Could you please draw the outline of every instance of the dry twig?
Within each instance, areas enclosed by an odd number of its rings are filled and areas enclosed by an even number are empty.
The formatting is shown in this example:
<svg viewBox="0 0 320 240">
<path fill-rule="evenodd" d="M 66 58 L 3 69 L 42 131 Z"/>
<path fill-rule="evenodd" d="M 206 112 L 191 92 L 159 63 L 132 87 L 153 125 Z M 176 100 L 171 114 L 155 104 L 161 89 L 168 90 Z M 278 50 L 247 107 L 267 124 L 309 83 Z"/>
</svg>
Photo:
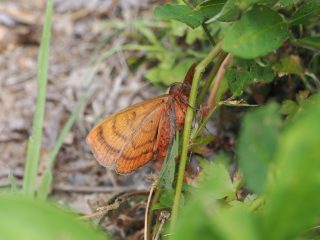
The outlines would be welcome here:
<svg viewBox="0 0 320 240">
<path fill-rule="evenodd" d="M 224 78 L 226 71 L 227 68 L 230 62 L 232 61 L 233 57 L 231 54 L 228 54 L 222 63 L 217 73 L 212 90 L 211 91 L 208 99 L 207 104 L 208 109 L 212 109 L 215 105 L 216 104 L 218 91 L 220 87 L 221 83 Z"/>
</svg>

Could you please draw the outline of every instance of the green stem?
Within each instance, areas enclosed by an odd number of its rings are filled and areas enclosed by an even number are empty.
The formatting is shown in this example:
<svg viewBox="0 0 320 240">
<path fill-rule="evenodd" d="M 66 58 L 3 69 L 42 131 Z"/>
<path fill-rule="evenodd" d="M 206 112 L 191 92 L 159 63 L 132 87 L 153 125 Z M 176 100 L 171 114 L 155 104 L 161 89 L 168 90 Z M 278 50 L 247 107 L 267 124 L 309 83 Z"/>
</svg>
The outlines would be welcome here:
<svg viewBox="0 0 320 240">
<path fill-rule="evenodd" d="M 254 212 L 256 210 L 265 203 L 265 199 L 263 197 L 259 197 L 253 201 L 253 203 L 249 206 L 249 210 L 250 212 Z"/>
<path fill-rule="evenodd" d="M 213 47 L 214 46 L 215 46 L 216 43 L 215 42 L 211 34 L 210 33 L 209 29 L 208 29 L 206 24 L 204 23 L 202 23 L 202 27 L 207 36 L 209 40 Z"/>
<path fill-rule="evenodd" d="M 222 103 L 219 103 L 215 105 L 204 119 L 200 126 L 197 129 L 194 133 L 195 134 L 192 134 L 191 138 L 194 139 L 201 133 L 210 119 L 213 114 L 214 113 L 215 113 L 219 106 L 220 108 L 221 104 Z"/>
<path fill-rule="evenodd" d="M 191 128 L 193 118 L 199 81 L 202 74 L 206 67 L 212 62 L 214 57 L 219 53 L 221 47 L 218 43 L 213 50 L 208 54 L 206 58 L 201 61 L 196 68 L 194 76 L 189 99 L 188 104 L 189 106 L 186 113 L 184 128 L 183 133 L 183 137 L 181 155 L 179 167 L 177 180 L 176 189 L 174 200 L 172 211 L 172 216 L 170 229 L 172 234 L 174 230 L 177 222 L 180 203 L 182 187 L 183 183 L 184 175 L 187 159 L 187 158 Z"/>
<path fill-rule="evenodd" d="M 213 47 L 216 45 L 216 44 L 211 34 L 210 33 L 209 29 L 208 29 L 206 24 L 204 22 L 201 24 L 204 31 L 209 39 L 209 40 Z M 201 3 L 199 1 L 195 1 L 195 4 L 194 5 L 185 0 L 183 0 L 184 3 L 189 6 L 193 8 L 199 4 Z"/>
</svg>

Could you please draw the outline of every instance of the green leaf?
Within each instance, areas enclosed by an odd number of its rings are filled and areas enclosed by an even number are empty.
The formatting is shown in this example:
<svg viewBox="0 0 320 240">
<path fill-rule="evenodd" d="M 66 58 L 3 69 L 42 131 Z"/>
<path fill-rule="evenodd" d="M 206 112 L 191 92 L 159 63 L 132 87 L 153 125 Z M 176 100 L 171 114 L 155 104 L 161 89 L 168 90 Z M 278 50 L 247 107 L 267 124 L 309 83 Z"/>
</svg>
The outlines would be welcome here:
<svg viewBox="0 0 320 240">
<path fill-rule="evenodd" d="M 38 201 L 24 198 L 20 195 L 15 195 L 11 196 L 7 195 L 2 195 L 0 198 L 0 227 L 1 239 L 5 239 L 24 240 L 28 239 L 37 240 L 44 240 L 42 239 L 51 240 L 63 239 L 74 240 L 88 240 L 86 239 L 97 240 L 108 239 L 105 234 L 100 234 L 88 225 L 76 219 L 76 216 L 73 216 L 51 205 Z"/>
<path fill-rule="evenodd" d="M 220 239 L 212 223 L 213 219 L 212 218 L 216 212 L 214 211 L 218 204 L 218 200 L 226 197 L 233 198 L 235 195 L 235 189 L 231 181 L 229 173 L 224 165 L 219 163 L 207 163 L 202 173 L 199 183 L 199 189 L 195 193 L 192 200 L 182 209 L 181 217 L 175 232 L 173 235 L 173 239 L 181 239 L 188 240 L 199 239 L 203 240 Z M 223 161 L 226 159 L 222 156 L 220 156 L 215 160 L 219 161 Z"/>
<path fill-rule="evenodd" d="M 243 58 L 254 58 L 265 55 L 270 52 L 275 50 L 281 46 L 284 41 L 288 38 L 288 29 L 287 25 L 279 14 L 273 10 L 263 5 L 256 5 L 244 14 L 241 19 L 237 22 L 228 30 L 224 39 L 222 48 L 226 51 Z"/>
<path fill-rule="evenodd" d="M 304 70 L 301 64 L 300 58 L 298 56 L 292 55 L 288 55 L 290 56 L 285 56 L 278 61 L 279 62 L 274 65 L 275 70 L 281 75 L 290 74 L 295 74 L 300 75 L 304 73 Z"/>
<path fill-rule="evenodd" d="M 303 24 L 307 24 L 311 22 L 315 22 L 320 16 L 320 4 L 319 0 L 307 0 L 309 1 L 304 1 L 304 3 L 292 16 L 290 22 L 291 25 Z"/>
<path fill-rule="evenodd" d="M 205 40 L 206 39 L 206 35 L 204 33 L 203 28 L 198 28 L 194 29 L 188 28 L 187 31 L 186 39 L 186 43 L 189 45 L 192 45 L 197 39 L 201 40 Z"/>
<path fill-rule="evenodd" d="M 256 3 L 267 3 L 271 1 L 269 0 L 236 0 L 236 3 L 239 8 L 244 10 L 245 9 L 246 9 L 252 5 Z"/>
<path fill-rule="evenodd" d="M 175 240 L 193 240 L 197 239 L 206 240 L 219 239 L 212 225 L 212 221 L 210 215 L 212 209 L 206 209 L 204 205 L 204 200 L 200 199 L 196 199 L 189 203 L 183 210 L 180 217 L 181 220 L 179 221 L 174 233 L 173 232 L 172 239 Z"/>
<path fill-rule="evenodd" d="M 149 69 L 145 77 L 152 83 L 157 84 L 163 84 L 169 86 L 169 85 L 183 80 L 184 75 L 192 64 L 193 62 L 192 60 L 189 60 L 176 64 L 172 67 L 164 65 L 160 65 L 156 67 Z"/>
<path fill-rule="evenodd" d="M 217 211 L 217 213 L 212 219 L 214 226 L 213 226 L 219 234 L 220 238 L 218 239 L 246 239 L 250 240 L 259 239 L 264 239 L 260 236 L 261 234 L 256 219 L 242 204 L 237 205 L 231 208 L 222 209 L 221 211 Z"/>
<path fill-rule="evenodd" d="M 205 19 L 209 19 L 215 16 L 220 12 L 224 5 L 226 1 L 227 0 L 209 0 L 203 2 L 194 9 L 199 12 L 203 17 Z"/>
<path fill-rule="evenodd" d="M 173 204 L 174 195 L 175 193 L 171 187 L 171 190 L 161 192 L 161 194 L 158 203 L 154 205 L 152 209 L 154 210 L 159 209 L 171 209 L 171 208 Z"/>
<path fill-rule="evenodd" d="M 200 136 L 193 140 L 192 145 L 192 147 L 194 147 L 206 145 L 212 142 L 215 138 L 213 135 L 203 135 L 205 136 Z"/>
<path fill-rule="evenodd" d="M 308 47 L 311 48 L 320 50 L 320 36 L 310 36 L 312 37 L 307 37 L 300 39 L 298 39 L 294 40 L 294 43 L 299 45 L 302 46 Z"/>
<path fill-rule="evenodd" d="M 299 2 L 299 0 L 279 0 L 279 3 L 284 6 L 289 6 L 287 5 L 295 4 Z"/>
<path fill-rule="evenodd" d="M 281 123 L 280 118 L 279 108 L 276 104 L 272 103 L 264 107 L 248 113 L 243 120 L 242 128 L 237 149 L 239 159 L 240 167 L 243 173 L 246 184 L 250 189 L 257 193 L 263 192 L 267 176 L 269 164 L 273 160 L 275 152 L 276 152 L 278 143 L 279 128 Z"/>
<path fill-rule="evenodd" d="M 156 16 L 164 20 L 176 20 L 184 23 L 193 28 L 195 28 L 201 25 L 203 21 L 203 18 L 201 14 L 193 9 L 192 7 L 185 5 L 178 5 L 170 4 L 168 3 L 156 8 L 155 7 L 154 13 Z"/>
<path fill-rule="evenodd" d="M 281 108 L 281 113 L 288 116 L 288 118 L 292 118 L 296 113 L 298 111 L 299 107 L 297 103 L 291 100 L 286 100 L 282 103 Z"/>
<path fill-rule="evenodd" d="M 176 134 L 176 136 L 173 142 L 172 146 L 163 163 L 160 175 L 159 183 L 160 187 L 161 187 L 167 191 L 173 190 L 172 189 L 172 185 L 174 180 L 175 166 L 175 158 L 178 156 L 179 152 L 179 134 Z"/>
<path fill-rule="evenodd" d="M 234 21 L 238 19 L 240 15 L 240 8 L 239 10 L 235 3 L 236 1 L 236 0 L 227 0 L 226 2 L 219 13 L 211 16 L 211 18 L 205 23 L 210 23 L 215 21 L 230 22 Z"/>
<path fill-rule="evenodd" d="M 312 227 L 318 222 L 320 214 L 320 196 L 319 192 L 320 182 L 320 153 L 319 149 L 320 135 L 320 126 L 319 122 L 320 116 L 320 96 L 318 93 L 313 99 L 303 106 L 304 109 L 287 128 L 283 133 L 279 140 L 280 145 L 275 160 L 277 172 L 274 178 L 270 180 L 266 197 L 268 200 L 263 216 L 265 239 L 271 239 L 275 240 L 282 239 L 298 239 L 297 237 Z"/>
<path fill-rule="evenodd" d="M 241 70 L 233 68 L 229 68 L 226 74 L 226 77 L 228 84 L 233 96 L 238 96 L 242 95 L 243 91 L 245 87 L 250 81 L 250 76 L 248 72 Z"/>
<path fill-rule="evenodd" d="M 218 20 L 224 22 L 230 22 L 234 21 L 238 19 L 240 15 L 240 9 L 238 9 L 238 8 L 235 3 L 236 3 L 236 0 L 228 0 L 225 4 L 220 13 L 219 12 L 219 16 Z"/>
<path fill-rule="evenodd" d="M 202 194 L 206 195 L 206 197 L 210 197 L 210 201 L 214 202 L 215 201 L 221 199 L 225 197 L 233 198 L 235 194 L 235 189 L 233 184 L 232 183 L 229 172 L 228 171 L 224 165 L 220 163 L 208 163 L 203 170 L 200 180 Z M 221 162 L 224 157 L 219 157 Z"/>
<path fill-rule="evenodd" d="M 266 82 L 270 82 L 274 79 L 275 75 L 274 71 L 269 67 L 262 67 L 252 60 L 247 60 L 236 58 L 233 62 L 233 66 L 227 69 L 226 78 L 230 89 L 234 96 L 241 96 L 245 88 L 248 84 L 262 81 Z"/>
</svg>

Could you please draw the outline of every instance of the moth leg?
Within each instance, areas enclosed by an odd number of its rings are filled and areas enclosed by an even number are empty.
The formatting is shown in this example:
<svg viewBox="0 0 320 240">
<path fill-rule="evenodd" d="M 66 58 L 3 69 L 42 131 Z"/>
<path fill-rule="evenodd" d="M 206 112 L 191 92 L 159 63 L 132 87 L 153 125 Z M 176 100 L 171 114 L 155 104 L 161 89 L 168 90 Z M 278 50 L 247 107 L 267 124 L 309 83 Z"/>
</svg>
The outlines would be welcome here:
<svg viewBox="0 0 320 240">
<path fill-rule="evenodd" d="M 180 101 L 182 102 L 187 106 L 194 110 L 194 107 L 191 107 L 187 100 L 181 96 L 180 95 L 178 96 Z M 179 102 L 177 103 L 181 106 Z"/>
</svg>

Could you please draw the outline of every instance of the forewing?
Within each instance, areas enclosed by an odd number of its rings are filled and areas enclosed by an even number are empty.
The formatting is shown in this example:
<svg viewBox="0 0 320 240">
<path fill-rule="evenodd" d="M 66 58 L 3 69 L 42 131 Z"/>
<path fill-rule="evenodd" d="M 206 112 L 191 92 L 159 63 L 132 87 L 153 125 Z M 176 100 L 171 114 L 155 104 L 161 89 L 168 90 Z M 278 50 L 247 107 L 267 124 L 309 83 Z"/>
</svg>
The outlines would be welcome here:
<svg viewBox="0 0 320 240">
<path fill-rule="evenodd" d="M 157 153 L 157 140 L 159 128 L 159 122 L 163 116 L 164 104 L 161 105 L 163 106 L 159 106 L 150 113 L 141 123 L 141 125 L 136 131 L 130 140 L 125 146 L 116 164 L 116 171 L 119 173 L 129 173 L 144 165 L 154 158 Z"/>
<path fill-rule="evenodd" d="M 157 97 L 132 106 L 107 118 L 90 131 L 87 137 L 87 141 L 90 146 L 93 153 L 100 164 L 106 166 L 114 165 L 115 163 L 121 159 L 121 155 L 125 150 L 132 140 L 134 136 L 138 136 L 137 132 L 141 131 L 141 126 L 150 116 L 154 116 L 153 112 L 162 107 L 166 99 L 166 95 Z"/>
</svg>

